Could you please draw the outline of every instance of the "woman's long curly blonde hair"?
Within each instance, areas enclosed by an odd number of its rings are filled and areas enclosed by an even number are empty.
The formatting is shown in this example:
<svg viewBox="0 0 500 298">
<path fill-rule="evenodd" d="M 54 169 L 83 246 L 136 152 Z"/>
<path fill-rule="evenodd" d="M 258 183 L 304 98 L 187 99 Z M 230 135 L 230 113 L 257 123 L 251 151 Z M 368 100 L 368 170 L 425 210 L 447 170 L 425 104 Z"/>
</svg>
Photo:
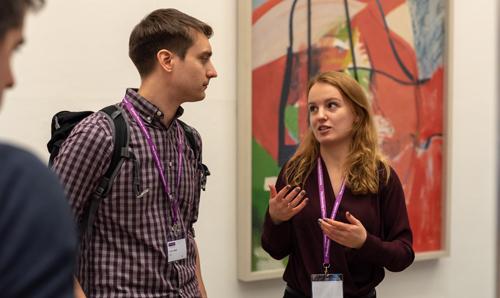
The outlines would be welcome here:
<svg viewBox="0 0 500 298">
<path fill-rule="evenodd" d="M 354 123 L 351 129 L 351 139 L 350 150 L 343 167 L 344 171 L 343 176 L 346 177 L 347 187 L 355 194 L 377 193 L 379 186 L 379 168 L 382 164 L 382 170 L 385 170 L 386 185 L 389 179 L 390 171 L 388 162 L 379 149 L 378 144 L 378 134 L 374 123 L 372 110 L 367 98 L 359 83 L 347 74 L 342 72 L 328 71 L 320 74 L 310 80 L 307 89 L 307 98 L 313 85 L 319 82 L 326 83 L 338 88 L 344 99 L 352 109 L 355 115 L 359 117 L 359 121 Z M 298 148 L 292 158 L 287 162 L 284 174 L 284 182 L 291 185 L 304 187 L 305 181 L 316 166 L 318 156 L 320 152 L 320 145 L 314 135 L 313 131 L 311 126 L 299 144 Z"/>
</svg>

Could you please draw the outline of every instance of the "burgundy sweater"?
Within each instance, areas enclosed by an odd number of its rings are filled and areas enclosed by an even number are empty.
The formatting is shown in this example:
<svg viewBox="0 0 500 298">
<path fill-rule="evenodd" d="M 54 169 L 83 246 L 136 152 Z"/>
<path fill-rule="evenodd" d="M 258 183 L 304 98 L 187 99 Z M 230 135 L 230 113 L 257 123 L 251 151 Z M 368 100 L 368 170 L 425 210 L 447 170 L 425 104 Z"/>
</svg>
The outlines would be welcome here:
<svg viewBox="0 0 500 298">
<path fill-rule="evenodd" d="M 347 186 L 335 220 L 347 223 L 346 212 L 348 211 L 363 224 L 367 232 L 367 238 L 363 246 L 358 250 L 345 247 L 333 241 L 331 245 L 329 273 L 338 274 L 343 274 L 344 280 L 343 284 L 344 294 L 354 297 L 364 295 L 376 287 L 383 279 L 385 274 L 384 268 L 395 272 L 405 270 L 414 261 L 414 252 L 412 248 L 413 239 L 406 208 L 404 193 L 399 179 L 392 167 L 388 185 L 385 185 L 385 175 L 381 173 L 379 190 L 377 194 L 354 195 Z M 266 212 L 263 232 L 261 240 L 263 249 L 274 258 L 279 260 L 289 255 L 289 260 L 283 276 L 284 280 L 294 289 L 312 297 L 311 280 L 311 274 L 319 274 L 324 273 L 323 262 L 323 254 L 322 231 L 318 224 L 321 214 L 319 196 L 317 171 L 313 170 L 305 184 L 306 197 L 310 199 L 305 208 L 288 221 L 275 226 L 270 219 L 269 210 Z M 327 216 L 330 217 L 335 200 L 335 196 L 326 167 L 323 161 L 323 169 L 327 211 Z M 277 180 L 276 187 L 277 191 L 281 190 L 285 185 L 282 178 L 284 166 Z"/>
</svg>

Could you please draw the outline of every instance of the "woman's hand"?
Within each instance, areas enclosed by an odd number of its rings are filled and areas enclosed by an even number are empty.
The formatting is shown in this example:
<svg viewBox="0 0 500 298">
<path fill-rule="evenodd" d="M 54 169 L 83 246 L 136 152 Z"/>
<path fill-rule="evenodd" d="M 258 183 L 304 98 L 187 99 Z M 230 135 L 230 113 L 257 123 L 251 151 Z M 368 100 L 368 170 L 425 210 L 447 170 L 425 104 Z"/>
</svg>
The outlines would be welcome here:
<svg viewBox="0 0 500 298">
<path fill-rule="evenodd" d="M 269 185 L 271 192 L 269 203 L 269 211 L 270 217 L 273 223 L 277 225 L 289 220 L 292 217 L 303 209 L 308 202 L 308 198 L 304 199 L 300 205 L 299 204 L 305 195 L 305 191 L 301 191 L 299 187 L 296 188 L 287 195 L 286 195 L 292 186 L 288 185 L 285 187 L 278 193 L 276 193 L 276 189 L 274 185 Z"/>
<path fill-rule="evenodd" d="M 366 230 L 360 221 L 358 220 L 348 212 L 346 212 L 346 216 L 348 220 L 351 224 L 347 224 L 329 219 L 319 219 L 318 222 L 321 228 L 326 235 L 332 240 L 340 244 L 350 248 L 358 249 L 362 247 L 366 240 L 367 236 Z"/>
</svg>

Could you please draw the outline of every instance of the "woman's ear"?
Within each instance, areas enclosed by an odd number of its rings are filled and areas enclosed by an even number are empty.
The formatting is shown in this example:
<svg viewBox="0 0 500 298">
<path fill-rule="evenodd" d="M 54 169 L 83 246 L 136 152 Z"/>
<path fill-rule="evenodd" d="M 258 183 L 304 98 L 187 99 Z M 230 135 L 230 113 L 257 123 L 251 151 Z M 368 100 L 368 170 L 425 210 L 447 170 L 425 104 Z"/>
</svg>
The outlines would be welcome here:
<svg viewBox="0 0 500 298">
<path fill-rule="evenodd" d="M 358 123 L 360 121 L 360 117 L 357 113 L 354 120 L 355 123 Z"/>
</svg>

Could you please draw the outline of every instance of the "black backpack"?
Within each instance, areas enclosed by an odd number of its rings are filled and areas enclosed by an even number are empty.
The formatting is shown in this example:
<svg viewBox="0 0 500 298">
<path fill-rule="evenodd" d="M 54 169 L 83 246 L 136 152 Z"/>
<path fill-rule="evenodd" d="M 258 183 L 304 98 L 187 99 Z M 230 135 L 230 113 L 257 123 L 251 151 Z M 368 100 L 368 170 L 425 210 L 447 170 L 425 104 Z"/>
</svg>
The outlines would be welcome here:
<svg viewBox="0 0 500 298">
<path fill-rule="evenodd" d="M 82 239 L 85 232 L 87 232 L 87 243 L 89 243 L 93 233 L 93 226 L 101 198 L 105 197 L 111 189 L 112 184 L 125 159 L 129 159 L 136 160 L 134 154 L 129 151 L 129 143 L 130 131 L 128 121 L 124 118 L 122 109 L 115 105 L 111 105 L 102 109 L 98 112 L 106 116 L 110 123 L 113 132 L 114 148 L 110 164 L 105 174 L 92 194 L 90 201 L 86 203 L 81 221 L 78 225 L 78 233 L 79 239 Z M 48 150 L 50 154 L 49 162 L 49 166 L 52 166 L 55 158 L 58 154 L 60 148 L 75 126 L 81 121 L 93 113 L 92 111 L 78 112 L 61 111 L 53 116 L 51 126 L 51 138 L 47 145 Z M 197 154 L 195 139 L 190 127 L 180 120 L 177 120 L 185 134 L 188 141 L 188 145 L 193 151 L 197 158 Z M 210 174 L 207 165 L 198 162 L 198 166 L 202 174 L 201 181 L 201 189 L 205 191 L 207 178 Z M 136 192 L 140 193 L 139 186 L 139 179 L 135 179 L 135 184 Z"/>
</svg>

